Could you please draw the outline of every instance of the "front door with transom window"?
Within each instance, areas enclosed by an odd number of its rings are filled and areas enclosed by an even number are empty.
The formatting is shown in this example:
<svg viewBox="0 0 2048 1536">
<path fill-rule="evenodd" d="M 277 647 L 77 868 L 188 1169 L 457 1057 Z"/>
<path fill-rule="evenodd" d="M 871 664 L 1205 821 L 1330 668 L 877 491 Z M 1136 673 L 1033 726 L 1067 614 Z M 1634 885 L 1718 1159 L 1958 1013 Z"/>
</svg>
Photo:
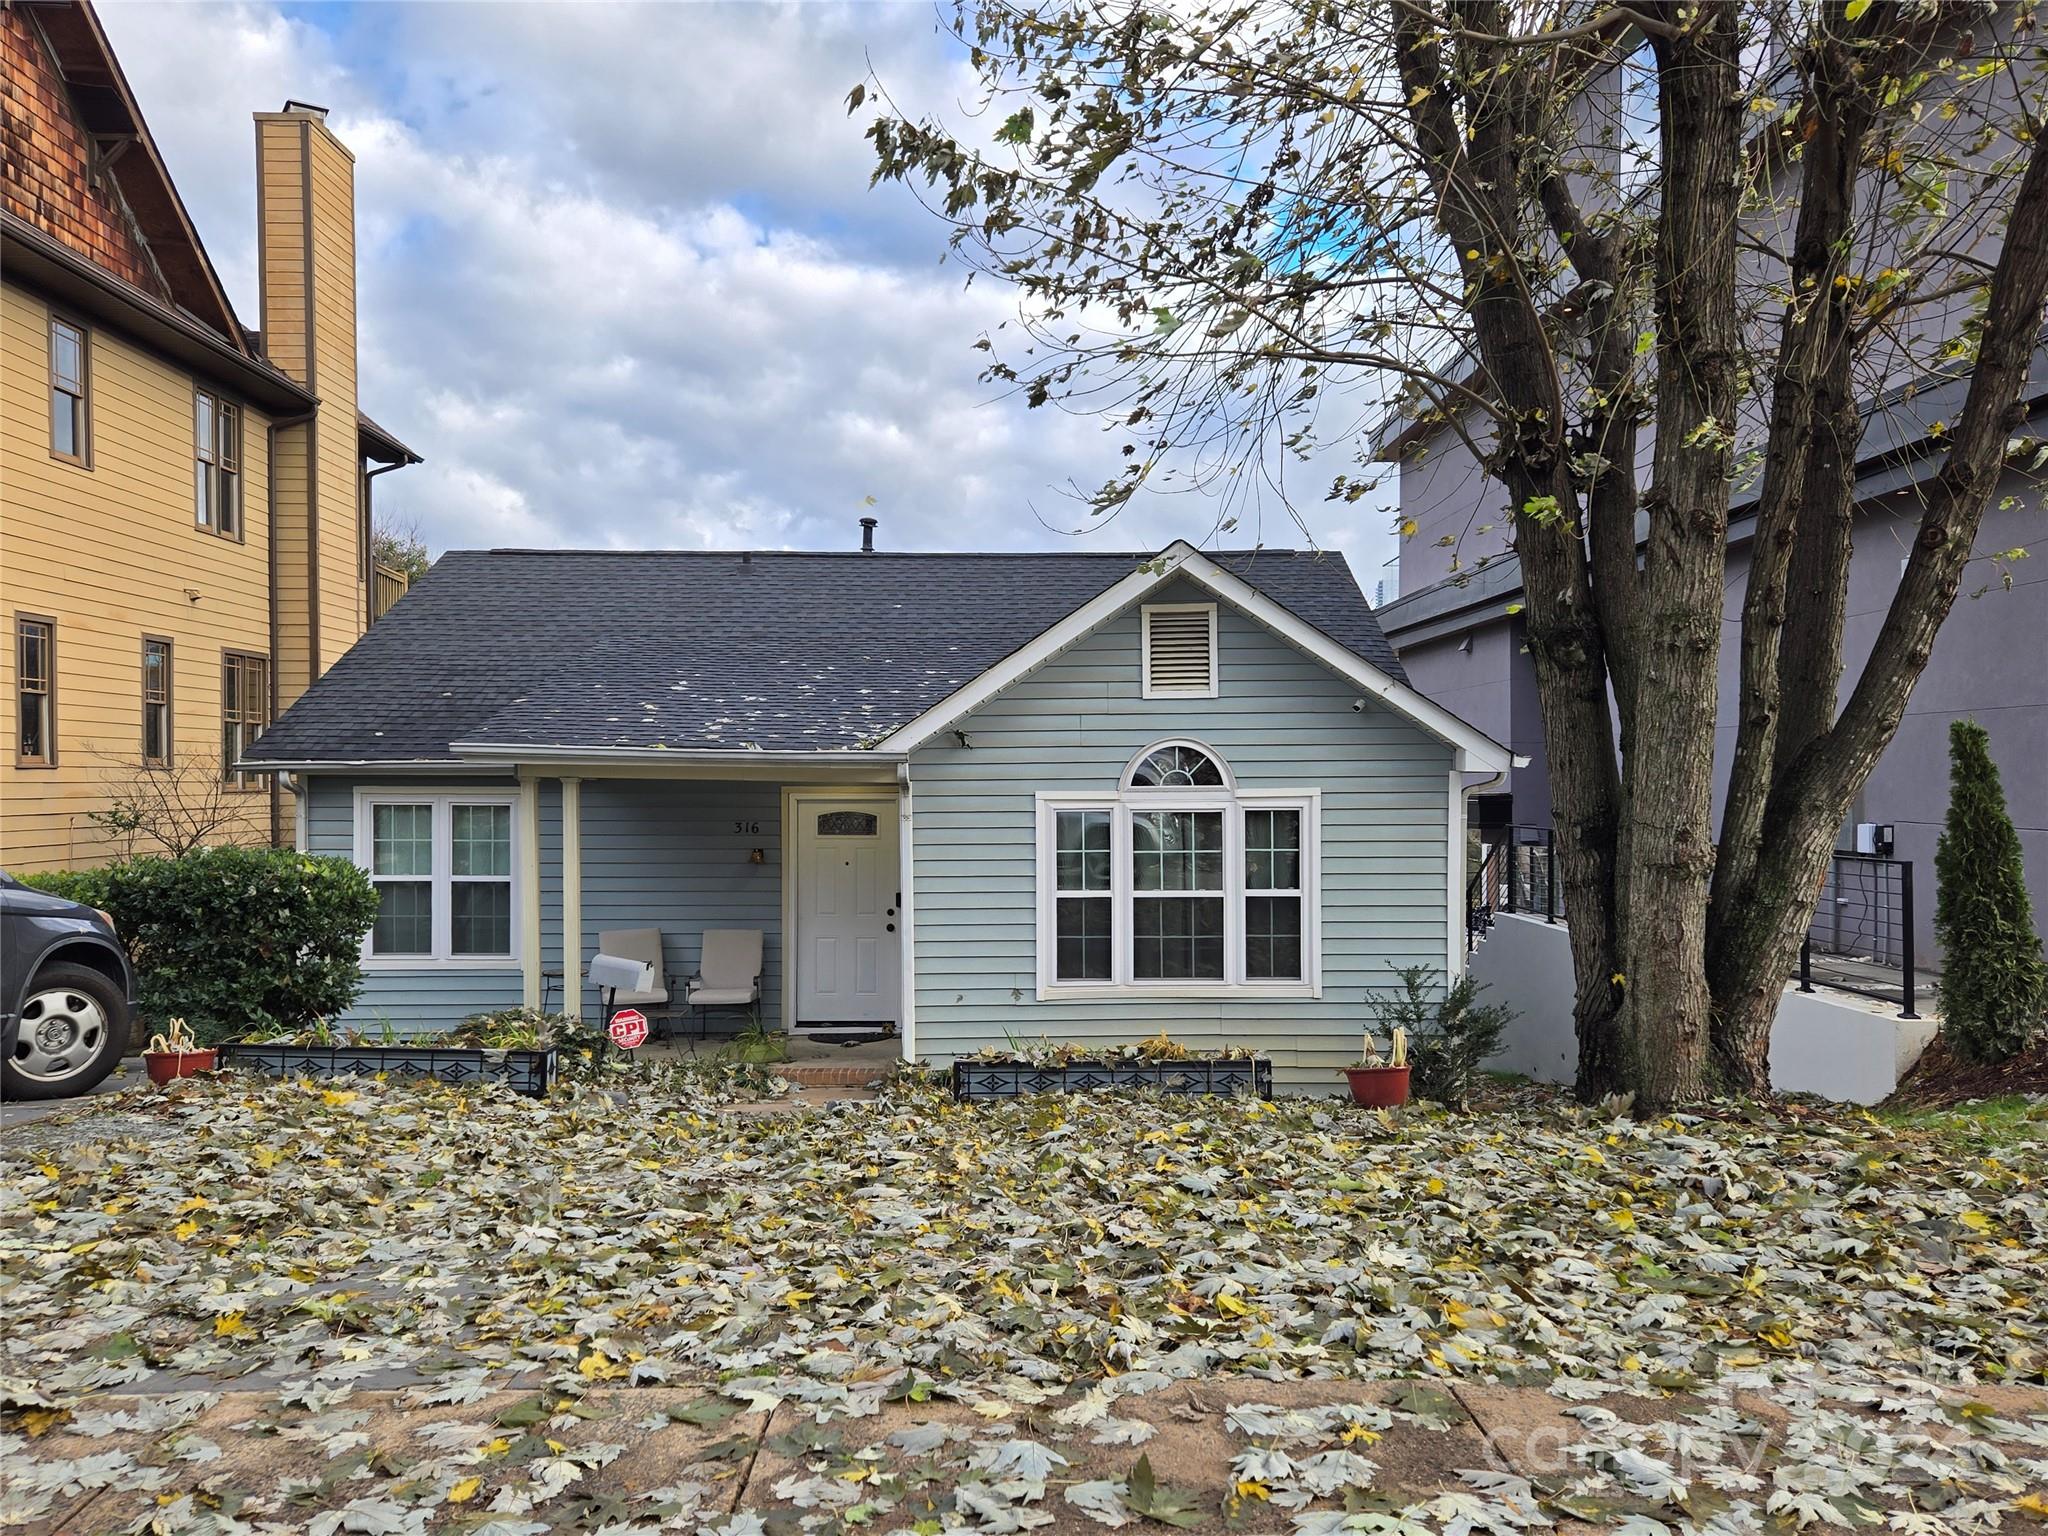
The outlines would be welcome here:
<svg viewBox="0 0 2048 1536">
<path fill-rule="evenodd" d="M 870 799 L 797 799 L 793 805 L 797 848 L 795 1017 L 799 1025 L 898 1022 L 900 997 L 898 807 L 893 796 Z"/>
</svg>

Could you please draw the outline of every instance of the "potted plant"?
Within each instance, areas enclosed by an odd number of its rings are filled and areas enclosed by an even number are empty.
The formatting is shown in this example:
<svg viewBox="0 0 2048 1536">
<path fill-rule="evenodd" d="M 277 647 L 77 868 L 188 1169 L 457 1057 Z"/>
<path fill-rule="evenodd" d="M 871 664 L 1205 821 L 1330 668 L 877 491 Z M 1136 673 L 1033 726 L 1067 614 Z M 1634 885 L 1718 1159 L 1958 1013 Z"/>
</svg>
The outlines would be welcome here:
<svg viewBox="0 0 2048 1536">
<path fill-rule="evenodd" d="M 151 1081 L 161 1087 L 176 1079 L 215 1069 L 217 1050 L 199 1046 L 181 1017 L 170 1020 L 168 1035 L 160 1033 L 153 1036 L 142 1056 Z"/>
<path fill-rule="evenodd" d="M 1388 1057 L 1381 1056 L 1369 1031 L 1364 1033 L 1362 1057 L 1358 1064 L 1343 1068 L 1355 1102 L 1365 1107 L 1384 1108 L 1397 1107 L 1408 1102 L 1410 1086 L 1410 1068 L 1407 1057 L 1407 1035 L 1404 1029 L 1397 1027 L 1392 1030 Z"/>
</svg>

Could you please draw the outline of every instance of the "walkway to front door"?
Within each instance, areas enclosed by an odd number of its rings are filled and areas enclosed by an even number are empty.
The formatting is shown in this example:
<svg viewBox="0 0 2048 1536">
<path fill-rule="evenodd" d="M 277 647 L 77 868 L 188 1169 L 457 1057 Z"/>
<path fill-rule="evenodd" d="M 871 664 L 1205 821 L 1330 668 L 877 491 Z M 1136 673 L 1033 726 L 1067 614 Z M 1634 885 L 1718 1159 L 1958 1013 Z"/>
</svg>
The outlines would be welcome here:
<svg viewBox="0 0 2048 1536">
<path fill-rule="evenodd" d="M 796 848 L 796 962 L 795 1017 L 800 1027 L 852 1022 L 897 1023 L 901 980 L 898 942 L 898 807 L 893 796 L 864 799 L 798 796 L 792 802 Z"/>
</svg>

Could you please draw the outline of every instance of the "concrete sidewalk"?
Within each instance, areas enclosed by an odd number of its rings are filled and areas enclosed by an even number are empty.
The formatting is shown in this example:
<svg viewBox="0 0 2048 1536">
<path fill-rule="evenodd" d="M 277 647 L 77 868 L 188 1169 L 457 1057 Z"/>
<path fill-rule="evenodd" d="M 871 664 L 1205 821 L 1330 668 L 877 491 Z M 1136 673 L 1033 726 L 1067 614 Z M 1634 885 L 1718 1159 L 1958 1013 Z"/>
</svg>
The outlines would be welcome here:
<svg viewBox="0 0 2048 1536">
<path fill-rule="evenodd" d="M 876 1414 L 823 1421 L 793 1403 L 752 1411 L 703 1385 L 594 1390 L 544 1419 L 533 1392 L 495 1392 L 469 1405 L 422 1407 L 414 1393 L 366 1392 L 286 1408 L 276 1393 L 227 1392 L 180 1425 L 151 1421 L 149 1399 L 97 1397 L 68 1419 L 10 1415 L 33 1436 L 8 1456 L 12 1498 L 38 1477 L 105 1482 L 60 1493 L 23 1529 L 77 1534 L 128 1529 L 149 1515 L 231 1508 L 238 1519 L 309 1523 L 321 1512 L 354 1508 L 339 1530 L 401 1530 L 476 1523 L 488 1509 L 556 1531 L 638 1521 L 700 1531 L 740 1513 L 832 1514 L 885 1531 L 932 1519 L 953 1527 L 979 1522 L 996 1497 L 1056 1536 L 1078 1536 L 1102 1526 L 1065 1493 L 1084 1483 L 1129 1487 L 1141 1455 L 1158 1487 L 1186 1500 L 1188 1529 L 1291 1532 L 1297 1512 L 1395 1513 L 1442 1499 L 1432 1523 L 1451 1518 L 1457 1497 L 1506 1502 L 1535 1524 L 1589 1529 L 1572 1511 L 1606 1505 L 1670 1522 L 1702 1516 L 1678 1495 L 1652 1496 L 1640 1482 L 1602 1494 L 1613 1474 L 1655 1482 L 1663 1465 L 1707 1502 L 1754 1478 L 1755 1499 L 1811 1473 L 1811 1436 L 1792 1433 L 1809 1406 L 1784 1393 L 1568 1402 L 1540 1390 L 1443 1382 L 1271 1382 L 1230 1377 L 1105 1398 L 1100 1393 L 1019 1404 L 963 1386 L 959 1400 L 884 1403 Z M 1960 1477 L 1990 1457 L 2040 1455 L 2023 1444 L 1986 1447 L 2005 1430 L 2038 1440 L 2048 1397 L 2041 1389 L 1986 1388 L 1945 1395 L 1950 1413 L 1827 1408 L 1898 1458 L 1952 1455 Z M 1291 1478 L 1311 1463 L 1366 1478 L 1309 1500 Z M 1033 1494 L 998 1447 L 1043 1447 L 1044 1492 Z M 2004 1493 L 2003 1532 L 2041 1532 L 2040 1514 Z M 1918 1492 L 1889 1507 L 1927 1509 Z"/>
</svg>

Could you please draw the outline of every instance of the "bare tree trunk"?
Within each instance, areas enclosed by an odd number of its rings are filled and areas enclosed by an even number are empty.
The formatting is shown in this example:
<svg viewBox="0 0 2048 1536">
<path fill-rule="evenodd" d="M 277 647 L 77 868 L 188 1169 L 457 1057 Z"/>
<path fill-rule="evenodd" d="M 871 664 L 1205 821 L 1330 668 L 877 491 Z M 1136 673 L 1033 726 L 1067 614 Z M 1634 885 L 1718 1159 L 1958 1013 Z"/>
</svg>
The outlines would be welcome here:
<svg viewBox="0 0 2048 1536">
<path fill-rule="evenodd" d="M 1785 662 L 1815 641 L 1814 612 L 1802 614 L 1789 599 L 1794 589 L 1813 585 L 1822 562 L 1808 514 L 1835 502 L 1848 515 L 1859 421 L 1850 392 L 1854 350 L 1850 333 L 1851 286 L 1834 282 L 1845 270 L 1864 140 L 1872 120 L 1872 81 L 1857 70 L 1838 7 L 1822 13 L 1806 60 L 1814 130 L 1803 147 L 1800 205 L 1792 249 L 1767 442 L 1771 445 L 1758 504 L 1742 617 L 1738 722 L 1709 912 L 1707 964 L 1710 984 L 1725 968 L 1724 949 L 1740 928 L 1734 907 L 1752 900 L 1766 807 L 1781 762 L 1780 745 L 1795 736 L 1801 748 L 1813 737 L 1798 721 L 1819 714 L 1819 701 L 1801 690 L 1818 661 Z M 1768 1018 L 1762 1035 L 1717 1011 L 1713 1023 L 1714 1065 L 1724 1085 L 1753 1094 L 1768 1089 Z M 1816 729 L 1831 725 L 1834 681 L 1829 679 L 1826 711 Z"/>
<path fill-rule="evenodd" d="M 1616 1027 L 1624 995 L 1616 984 L 1614 842 L 1621 802 L 1609 714 L 1606 652 L 1562 436 L 1566 415 L 1552 344 L 1530 293 L 1506 277 L 1518 268 L 1511 242 L 1530 173 L 1526 107 L 1531 83 L 1519 76 L 1507 49 L 1464 62 L 1463 77 L 1488 84 L 1455 113 L 1443 38 L 1414 9 L 1393 8 L 1396 52 L 1416 138 L 1437 185 L 1440 223 L 1459 253 L 1479 356 L 1500 398 L 1498 446 L 1490 468 L 1506 488 L 1516 524 L 1515 545 L 1531 597 L 1525 630 L 1539 690 L 1554 803 L 1567 809 L 1556 826 L 1558 873 L 1568 911 L 1576 981 L 1575 1022 L 1580 1051 L 1578 1092 L 1592 1099 L 1633 1083 Z M 1475 38 L 1501 33 L 1506 13 L 1498 0 L 1463 0 L 1457 14 Z"/>
<path fill-rule="evenodd" d="M 1636 641 L 1636 677 L 1625 778 L 1628 788 L 1617 847 L 1616 911 L 1625 997 L 1621 1033 L 1641 1107 L 1652 1110 L 1705 1097 L 1710 1008 L 1704 958 L 1709 884 L 1713 867 L 1712 764 L 1730 463 L 1739 395 L 1742 342 L 1736 316 L 1736 234 L 1741 182 L 1738 14 L 1732 7 L 1673 8 L 1671 34 L 1657 39 L 1664 174 L 1656 267 L 1659 406 Z"/>
<path fill-rule="evenodd" d="M 1810 918 L 1833 839 L 1856 791 L 1891 741 L 1955 596 L 1985 509 L 2003 467 L 2006 442 L 2026 417 L 2022 397 L 2048 297 L 2048 155 L 2034 139 L 1993 276 L 1975 369 L 1947 458 L 1933 483 L 1912 552 L 1870 655 L 1840 716 L 1783 768 L 1767 800 L 1754 876 L 1729 902 L 1723 928 L 1717 932 L 1713 981 L 1718 1028 L 1743 1051 L 1767 1041 L 1790 964 Z"/>
</svg>

